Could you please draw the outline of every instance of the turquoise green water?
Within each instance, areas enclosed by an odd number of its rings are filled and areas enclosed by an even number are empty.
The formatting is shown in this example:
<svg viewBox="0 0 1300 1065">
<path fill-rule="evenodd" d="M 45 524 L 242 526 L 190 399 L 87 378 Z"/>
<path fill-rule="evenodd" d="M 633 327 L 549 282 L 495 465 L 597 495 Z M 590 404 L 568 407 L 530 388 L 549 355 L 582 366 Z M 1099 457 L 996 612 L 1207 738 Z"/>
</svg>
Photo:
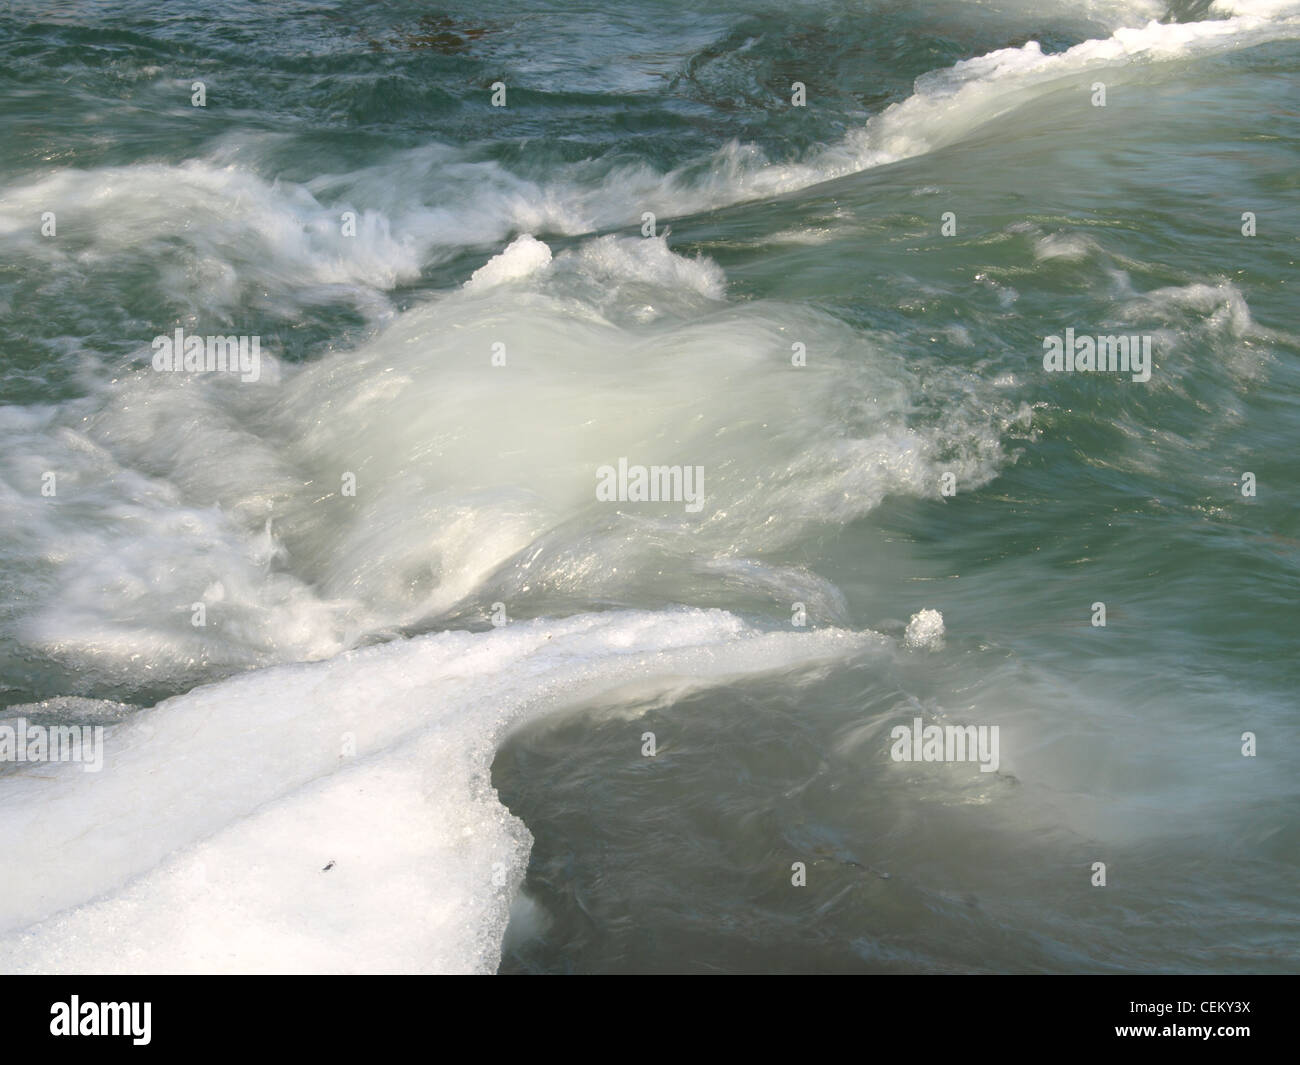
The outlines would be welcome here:
<svg viewBox="0 0 1300 1065">
<path fill-rule="evenodd" d="M 144 707 L 237 674 L 465 628 L 491 638 L 494 603 L 515 623 L 616 611 L 724 610 L 765 631 L 870 630 L 889 639 L 832 662 L 742 670 L 701 690 L 588 694 L 507 738 L 492 762 L 492 783 L 534 839 L 500 960 L 501 971 L 1295 971 L 1297 964 L 1296 627 L 1300 341 L 1296 327 L 1300 8 L 1240 2 L 1236 11 L 1197 4 L 472 4 L 15 4 L 0 16 L 0 591 L 0 702 L 14 708 L 71 695 Z M 150 341 L 174 331 L 260 336 L 262 380 L 153 372 Z M 889 731 L 911 719 L 1001 728 L 1001 768 L 892 761 Z M 702 466 L 705 507 L 597 500 L 596 469 L 617 460 Z M 1046 336 L 1150 336 L 1151 376 L 1044 372 Z M 923 609 L 942 613 L 943 641 L 907 641 L 904 628 Z M 69 899 L 97 898 L 146 871 L 124 866 Z M 528 663 L 502 655 L 502 691 L 527 690 Z M 148 789 L 122 800 L 148 834 Z"/>
</svg>

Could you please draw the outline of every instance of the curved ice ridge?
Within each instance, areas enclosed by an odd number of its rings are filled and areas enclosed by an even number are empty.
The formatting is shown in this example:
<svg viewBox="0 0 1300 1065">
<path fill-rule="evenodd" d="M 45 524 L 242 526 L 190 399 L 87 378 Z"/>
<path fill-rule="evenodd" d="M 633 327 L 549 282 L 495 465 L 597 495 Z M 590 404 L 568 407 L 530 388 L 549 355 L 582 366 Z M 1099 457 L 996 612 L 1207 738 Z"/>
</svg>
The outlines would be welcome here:
<svg viewBox="0 0 1300 1065">
<path fill-rule="evenodd" d="M 498 801 L 490 780 L 491 758 L 506 733 L 526 720 L 617 690 L 619 699 L 671 692 L 838 659 L 884 637 L 837 630 L 764 633 L 719 609 L 605 613 L 513 624 L 485 633 L 447 632 L 366 648 L 320 663 L 276 667 L 205 686 L 160 704 L 107 733 L 105 771 L 89 775 L 73 764 L 35 766 L 1 777 L 0 972 L 491 972 L 496 968 L 513 898 L 523 877 L 532 837 Z M 640 757 L 640 728 L 629 729 L 629 757 Z"/>
</svg>

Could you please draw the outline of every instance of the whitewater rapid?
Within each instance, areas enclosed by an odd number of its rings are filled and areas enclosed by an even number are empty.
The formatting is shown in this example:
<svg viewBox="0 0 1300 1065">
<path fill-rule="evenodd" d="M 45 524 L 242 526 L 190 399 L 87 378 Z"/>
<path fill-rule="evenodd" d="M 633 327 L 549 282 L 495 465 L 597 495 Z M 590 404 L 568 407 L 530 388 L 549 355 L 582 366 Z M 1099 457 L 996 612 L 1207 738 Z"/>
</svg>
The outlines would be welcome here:
<svg viewBox="0 0 1300 1065">
<path fill-rule="evenodd" d="M 1142 93 L 1162 68 L 1300 34 L 1299 6 L 1279 0 L 1216 2 L 1217 19 L 1171 25 L 1146 1 L 1098 7 L 1112 33 L 1050 55 L 1034 40 L 939 69 L 839 142 L 784 163 L 736 141 L 680 169 L 562 167 L 544 182 L 438 143 L 400 152 L 388 164 L 296 182 L 276 178 L 260 154 L 269 138 L 220 144 L 190 160 L 58 170 L 0 190 L 0 237 L 59 276 L 112 287 L 128 265 L 212 333 L 249 304 L 269 315 L 346 306 L 351 334 L 307 363 L 267 348 L 257 385 L 150 372 L 146 335 L 105 374 L 93 354 L 70 349 L 82 394 L 67 403 L 0 406 L 5 601 L 23 604 L 12 628 L 13 661 L 51 661 L 75 674 L 76 696 L 109 689 L 146 705 L 157 688 L 186 692 L 111 720 L 102 775 L 59 764 L 0 774 L 0 970 L 34 972 L 494 972 L 527 864 L 532 837 L 491 788 L 491 759 L 511 730 L 546 716 L 760 678 L 797 686 L 804 670 L 866 654 L 918 654 L 939 643 L 943 621 L 932 609 L 915 614 L 902 641 L 848 625 L 842 590 L 803 564 L 771 562 L 774 551 L 864 518 L 886 498 L 934 499 L 946 474 L 968 491 L 990 484 L 1017 459 L 1008 433 L 1031 434 L 1034 415 L 1008 380 L 908 358 L 889 329 L 864 329 L 798 303 L 744 298 L 712 258 L 674 253 L 666 236 L 628 237 L 646 210 L 660 221 L 782 195 L 957 144 L 973 131 L 1062 98 L 1085 100 L 1094 82 Z M 616 461 L 690 463 L 709 461 L 703 514 L 599 506 L 594 471 Z M 1139 293 L 1120 275 L 1118 299 L 1203 312 L 1234 342 L 1260 336 L 1236 287 L 1195 281 Z M 473 259 L 456 284 L 405 307 L 398 291 L 429 268 Z M 808 631 L 774 631 L 714 604 L 807 609 Z M 1033 247 L 1038 260 L 1081 261 L 1096 250 L 1086 238 L 1042 236 Z M 53 209 L 82 243 L 42 241 L 29 220 Z M 49 469 L 60 472 L 57 507 L 29 490 Z M 357 215 L 357 237 L 340 244 L 341 214 Z M 628 759 L 642 758 L 636 722 L 628 724 Z M 1258 366 L 1245 354 L 1228 373 L 1249 378 Z M 498 601 L 513 620 L 484 631 Z M 533 601 L 565 616 L 527 616 Z M 939 414 L 917 397 L 944 396 Z"/>
</svg>

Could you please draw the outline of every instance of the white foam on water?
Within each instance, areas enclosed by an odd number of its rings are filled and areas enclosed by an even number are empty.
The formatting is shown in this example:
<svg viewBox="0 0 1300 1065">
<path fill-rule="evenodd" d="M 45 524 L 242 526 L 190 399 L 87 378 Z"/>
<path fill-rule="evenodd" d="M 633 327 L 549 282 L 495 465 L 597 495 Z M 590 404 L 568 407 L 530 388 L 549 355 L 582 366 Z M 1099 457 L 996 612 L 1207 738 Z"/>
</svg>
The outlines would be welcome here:
<svg viewBox="0 0 1300 1065">
<path fill-rule="evenodd" d="M 669 573 L 660 602 L 709 602 L 698 586 L 710 560 L 743 560 L 791 544 L 811 528 L 853 521 L 892 494 L 932 496 L 944 471 L 971 487 L 989 482 L 1008 460 L 1000 435 L 1021 412 L 1003 402 L 991 385 L 956 368 L 908 362 L 889 334 L 866 334 L 806 307 L 768 302 L 725 304 L 725 277 L 715 263 L 673 255 L 663 240 L 605 237 L 582 243 L 542 266 L 546 245 L 520 238 L 498 263 L 521 255 L 533 266 L 496 285 L 466 287 L 417 305 L 360 348 L 282 369 L 278 384 L 134 370 L 108 380 L 87 377 L 88 396 L 59 408 L 0 408 L 0 500 L 15 519 L 0 565 L 7 597 L 23 604 L 11 636 L 28 652 L 70 669 L 89 695 L 102 684 L 191 686 L 219 671 L 330 657 L 371 635 L 437 620 L 479 597 L 514 604 L 535 594 L 568 595 L 577 606 L 624 597 L 643 573 Z M 597 501 L 597 470 L 622 458 L 632 464 L 704 466 L 703 507 Z M 925 386 L 953 398 L 942 412 L 919 416 L 913 399 Z M 810 574 L 806 601 L 831 602 Z M 57 473 L 57 496 L 39 493 L 46 471 Z M 797 342 L 811 355 L 805 367 L 790 364 Z M 788 590 L 791 571 L 765 584 Z M 499 344 L 507 365 L 492 365 Z"/>
<path fill-rule="evenodd" d="M 1085 41 L 1061 53 L 1045 54 L 1037 41 L 975 57 L 918 78 L 912 95 L 880 112 L 839 142 L 798 162 L 773 164 L 757 146 L 731 141 L 706 160 L 695 160 L 664 174 L 642 163 L 609 166 L 590 160 L 562 167 L 544 182 L 513 174 L 496 162 L 472 158 L 462 149 L 434 142 L 396 153 L 381 164 L 299 183 L 262 177 L 257 168 L 270 137 L 224 138 L 203 159 L 84 170 L 66 168 L 0 191 L 0 233 L 25 256 L 52 263 L 68 276 L 128 264 L 154 271 L 157 290 L 203 317 L 222 319 L 254 298 L 352 304 L 371 321 L 382 322 L 394 311 L 385 293 L 464 248 L 548 232 L 573 235 L 638 224 L 647 209 L 665 219 L 786 193 L 946 147 L 1013 110 L 1034 106 L 1060 92 L 1087 89 L 1087 78 L 1102 75 L 1110 88 L 1150 75 L 1148 67 L 1300 36 L 1298 0 L 1233 0 L 1216 10 L 1233 16 L 1192 23 L 1125 24 L 1108 37 Z M 526 240 L 471 284 L 541 269 L 540 248 Z M 1157 12 L 1143 1 L 1095 6 L 1103 24 L 1147 20 Z M 44 240 L 30 221 L 55 210 L 62 233 L 77 233 L 78 241 Z M 343 213 L 355 215 L 356 236 L 343 235 Z"/>
<path fill-rule="evenodd" d="M 551 248 L 526 233 L 516 239 L 502 252 L 476 271 L 465 284 L 465 289 L 480 290 L 532 275 L 550 265 L 552 258 Z"/>
<path fill-rule="evenodd" d="M 179 164 L 145 163 L 88 170 L 65 168 L 0 192 L 0 231 L 13 250 L 71 274 L 121 271 L 127 262 L 151 271 L 156 292 L 220 323 L 266 290 L 298 293 L 302 299 L 349 303 L 376 321 L 392 311 L 382 292 L 418 276 L 430 243 L 375 209 L 321 203 L 306 186 L 286 181 L 269 181 L 243 166 L 196 159 Z M 30 221 L 48 210 L 55 213 L 61 239 L 44 239 Z M 355 236 L 345 236 L 343 214 L 350 209 L 355 216 Z"/>
<path fill-rule="evenodd" d="M 721 610 L 604 613 L 516 624 L 485 633 L 448 632 L 372 647 L 316 664 L 277 667 L 206 686 L 142 712 L 105 735 L 106 767 L 96 775 L 62 764 L 32 766 L 0 778 L 0 851 L 0 972 L 494 972 L 506 923 L 532 844 L 527 829 L 499 804 L 489 779 L 493 752 L 512 727 L 617 688 L 621 695 L 679 692 L 750 676 L 784 674 L 888 642 L 884 637 L 836 630 L 762 633 Z"/>
<path fill-rule="evenodd" d="M 1068 262 L 1083 261 L 1098 251 L 1099 246 L 1096 241 L 1089 237 L 1078 233 L 1052 233 L 1034 240 L 1033 254 L 1036 261 L 1047 261 L 1054 260 Z"/>
<path fill-rule="evenodd" d="M 796 191 L 835 178 L 919 156 L 961 141 L 970 133 L 1014 111 L 1034 107 L 1063 91 L 1078 90 L 1086 102 L 1091 77 L 1104 73 L 1108 88 L 1148 77 L 1151 63 L 1171 63 L 1300 36 L 1300 21 L 1292 0 L 1272 6 L 1271 0 L 1240 0 L 1243 12 L 1235 17 L 1190 23 L 1155 22 L 1164 7 L 1143 3 L 1102 5 L 1093 12 L 1115 28 L 1109 37 L 1087 40 L 1061 53 L 1045 53 L 1037 40 L 968 59 L 917 78 L 912 95 L 880 112 L 837 144 L 814 153 L 802 162 L 772 164 L 758 147 L 733 141 L 717 151 L 705 168 L 696 161 L 661 176 L 635 167 L 610 175 L 606 187 L 617 194 L 611 202 L 584 193 L 582 215 L 609 219 L 605 224 L 629 224 L 627 201 L 668 218 Z M 570 192 L 562 182 L 548 199 L 566 199 Z"/>
<path fill-rule="evenodd" d="M 1142 330 L 1152 334 L 1155 363 L 1173 372 L 1161 372 L 1156 381 L 1156 387 L 1174 386 L 1185 364 L 1181 354 L 1189 342 L 1211 344 L 1221 359 L 1221 366 L 1241 385 L 1259 380 L 1274 357 L 1270 351 L 1271 343 L 1282 342 L 1293 346 L 1300 342 L 1300 337 L 1285 331 L 1268 328 L 1255 321 L 1242 291 L 1230 281 L 1221 280 L 1214 284 L 1195 283 L 1179 286 L 1170 286 L 1139 293 L 1126 286 L 1127 301 L 1120 306 L 1121 320 L 1155 322 L 1157 327 Z M 1228 411 L 1220 409 L 1220 416 L 1227 416 Z"/>
<path fill-rule="evenodd" d="M 710 259 L 703 257 L 690 258 L 671 252 L 665 238 L 631 238 L 609 235 L 585 242 L 575 251 L 565 253 L 565 257 L 587 278 L 616 295 L 624 285 L 654 286 L 675 294 L 697 295 L 705 300 L 722 301 L 726 294 L 726 277 L 722 269 Z"/>
<path fill-rule="evenodd" d="M 758 302 L 723 312 L 727 281 L 715 263 L 673 255 L 665 241 L 602 237 L 552 255 L 528 223 L 573 231 L 627 218 L 628 205 L 686 210 L 765 195 L 940 147 L 1028 100 L 1075 88 L 1104 68 L 1108 82 L 1159 63 L 1297 34 L 1300 20 L 1242 16 L 1191 24 L 1149 24 L 1047 56 L 1035 42 L 981 56 L 918 79 L 915 93 L 807 164 L 769 167 L 755 150 L 732 144 L 707 167 L 660 175 L 644 170 L 562 178 L 545 189 L 435 145 L 402 154 L 393 165 L 308 183 L 268 182 L 227 160 L 57 173 L 0 198 L 0 226 L 42 254 L 106 263 L 136 246 L 142 230 L 189 249 L 194 273 L 179 280 L 198 309 L 219 317 L 248 285 L 283 292 L 305 285 L 386 308 L 382 292 L 454 246 L 523 230 L 461 290 L 417 306 L 356 351 L 334 353 L 262 387 L 139 372 L 88 381 L 88 398 L 60 409 L 0 410 L 0 438 L 10 459 L 0 484 L 16 533 L 5 550 L 6 595 L 25 604 L 16 638 L 24 649 L 81 669 L 88 694 L 102 681 L 130 682 L 142 658 L 163 683 L 192 684 L 212 670 L 332 656 L 368 635 L 437 617 L 490 587 L 500 597 L 545 588 L 617 596 L 635 571 L 681 559 L 751 558 L 817 525 L 853 521 L 891 493 L 928 494 L 939 471 L 977 487 L 1006 462 L 999 438 L 1010 415 L 955 381 L 959 404 L 948 426 L 916 424 L 909 412 L 921 383 L 886 336 L 867 336 L 798 308 Z M 705 465 L 708 508 L 694 526 L 665 510 L 592 509 L 592 470 L 622 456 L 632 462 Z M 38 241 L 27 224 L 35 208 L 79 211 L 93 243 Z M 360 204 L 358 238 L 339 237 L 337 207 Z M 1074 241 L 1048 239 L 1037 254 L 1071 259 L 1085 250 Z M 33 491 L 49 470 L 60 476 L 61 502 L 52 506 Z M 787 354 L 797 341 L 816 354 L 794 379 Z M 1240 336 L 1242 307 L 1229 299 L 1227 331 Z M 668 545 L 656 559 L 638 553 L 636 541 Z M 627 390 L 624 370 L 634 360 L 643 386 Z M 357 497 L 340 494 L 346 473 L 358 476 Z M 211 615 L 202 629 L 189 623 L 197 603 Z M 490 366 L 495 344 L 507 351 L 507 367 Z M 420 199 L 430 187 L 447 195 L 441 206 Z M 434 168 L 446 182 L 418 180 Z"/>
<path fill-rule="evenodd" d="M 920 611 L 912 616 L 905 630 L 904 640 L 906 647 L 933 650 L 942 648 L 945 629 L 942 613 L 937 610 L 927 608 Z"/>
<path fill-rule="evenodd" d="M 1274 19 L 1250 15 L 1230 19 L 1185 23 L 1157 23 L 1117 29 L 1109 38 L 1084 41 L 1061 53 L 1045 53 L 1037 40 L 970 59 L 918 78 L 913 96 L 882 111 L 813 164 L 823 179 L 917 156 L 958 141 L 975 129 L 1062 89 L 1090 91 L 1082 77 L 1108 72 L 1104 80 L 1112 90 L 1153 62 L 1172 62 L 1244 48 L 1268 41 L 1300 37 L 1300 18 Z M 783 177 L 775 172 L 763 181 L 774 182 L 782 192 L 787 180 L 803 181 L 798 173 Z"/>
</svg>

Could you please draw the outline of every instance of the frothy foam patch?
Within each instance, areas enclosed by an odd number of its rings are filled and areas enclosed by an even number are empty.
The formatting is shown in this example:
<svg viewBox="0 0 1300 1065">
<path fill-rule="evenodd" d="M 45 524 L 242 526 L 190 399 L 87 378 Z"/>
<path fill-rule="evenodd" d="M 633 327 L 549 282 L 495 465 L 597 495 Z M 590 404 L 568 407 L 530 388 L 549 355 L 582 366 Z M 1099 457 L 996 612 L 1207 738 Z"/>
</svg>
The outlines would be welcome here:
<svg viewBox="0 0 1300 1065">
<path fill-rule="evenodd" d="M 517 238 L 502 252 L 476 271 L 465 285 L 466 290 L 481 290 L 531 275 L 549 266 L 552 260 L 551 249 L 544 243 L 526 234 Z"/>
<path fill-rule="evenodd" d="M 888 642 L 883 637 L 832 630 L 764 634 L 723 611 L 614 612 L 519 624 L 481 634 L 445 633 L 369 648 L 317 664 L 280 667 L 239 677 L 167 701 L 108 732 L 105 770 L 93 782 L 59 764 L 0 778 L 0 844 L 7 858 L 0 873 L 0 971 L 13 972 L 494 972 L 513 897 L 522 878 L 532 838 L 498 802 L 489 775 L 494 750 L 509 730 L 526 720 L 615 690 L 646 696 L 765 674 L 784 674 Z"/>
<path fill-rule="evenodd" d="M 0 408 L 0 439 L 10 460 L 0 475 L 0 496 L 18 517 L 16 535 L 1 546 L 6 597 L 23 607 L 0 631 L 14 664 L 36 655 L 72 668 L 85 695 L 111 682 L 125 699 L 138 681 L 187 686 L 239 668 L 329 657 L 365 637 L 463 612 L 481 617 L 497 599 L 523 612 L 554 613 L 557 598 L 576 609 L 638 589 L 645 574 L 669 574 L 657 602 L 718 602 L 701 561 L 752 558 L 787 547 L 812 528 L 843 524 L 867 513 L 890 494 L 933 496 L 943 472 L 974 488 L 990 481 L 1006 461 L 1000 436 L 1018 415 L 988 382 L 945 364 L 906 359 L 890 334 L 865 334 L 807 307 L 757 301 L 732 307 L 719 302 L 725 278 L 715 263 L 672 255 L 663 241 L 607 237 L 588 242 L 508 284 L 456 291 L 417 306 L 359 349 L 284 369 L 279 385 L 140 371 L 94 383 L 94 394 L 59 410 Z M 702 468 L 702 506 L 597 499 L 598 470 L 619 463 Z M 943 406 L 917 410 L 918 394 L 950 396 Z M 39 492 L 45 471 L 58 473 L 57 497 Z M 806 601 L 829 601 L 809 574 Z M 812 354 L 805 366 L 791 364 L 798 344 Z"/>
<path fill-rule="evenodd" d="M 931 609 L 923 609 L 911 617 L 905 631 L 904 640 L 907 647 L 934 650 L 942 648 L 945 628 L 941 612 Z"/>
<path fill-rule="evenodd" d="M 669 249 L 666 238 L 629 238 L 610 235 L 586 242 L 575 252 L 567 253 L 587 275 L 606 284 L 633 281 L 672 290 L 690 291 L 708 299 L 721 300 L 725 295 L 725 274 L 717 264 L 704 257 L 691 259 L 674 253 Z"/>
<path fill-rule="evenodd" d="M 349 301 L 374 318 L 392 311 L 382 292 L 417 277 L 429 243 L 417 233 L 396 231 L 389 216 L 373 209 L 323 204 L 303 185 L 268 181 L 241 166 L 218 166 L 209 161 L 193 160 L 179 165 L 141 164 L 88 171 L 65 169 L 22 186 L 6 188 L 0 200 L 0 231 L 15 250 L 45 268 L 112 279 L 132 271 L 148 271 L 161 295 L 220 323 L 259 299 L 263 290 L 300 293 L 305 298 Z M 58 221 L 60 240 L 43 239 L 29 221 L 53 210 Z"/>
</svg>

